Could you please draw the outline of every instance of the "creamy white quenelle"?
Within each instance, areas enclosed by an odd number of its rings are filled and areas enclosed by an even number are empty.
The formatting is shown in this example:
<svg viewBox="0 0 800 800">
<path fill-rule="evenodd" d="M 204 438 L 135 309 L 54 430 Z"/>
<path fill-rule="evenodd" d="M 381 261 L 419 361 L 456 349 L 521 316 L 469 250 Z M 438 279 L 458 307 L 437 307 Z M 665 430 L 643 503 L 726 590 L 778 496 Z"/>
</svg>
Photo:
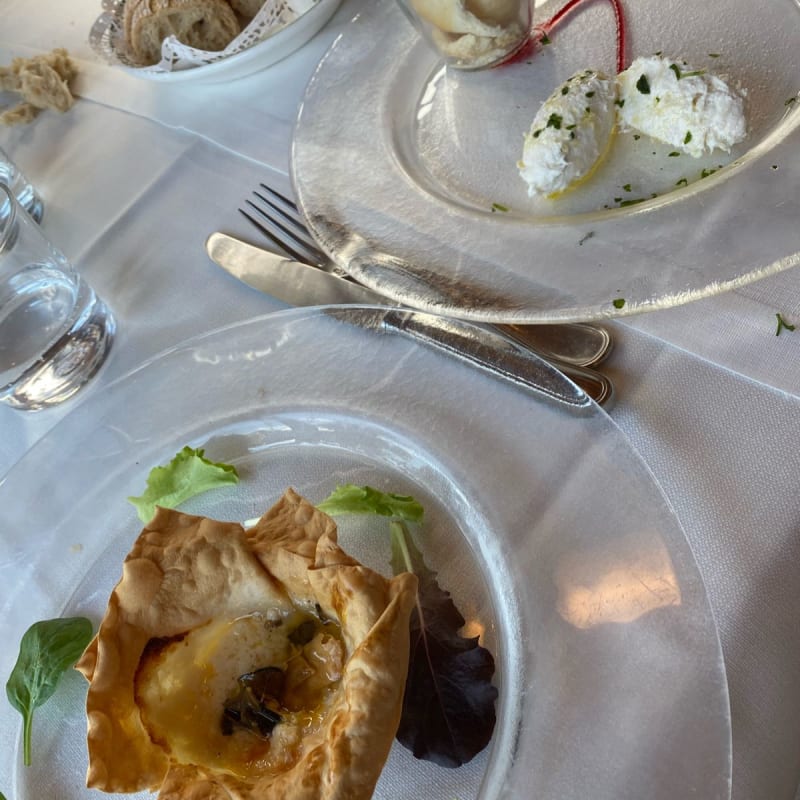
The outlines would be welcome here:
<svg viewBox="0 0 800 800">
<path fill-rule="evenodd" d="M 557 88 L 539 109 L 524 140 L 522 159 L 517 164 L 521 176 L 528 185 L 528 195 L 557 195 L 588 176 L 608 150 L 614 129 L 616 116 L 616 83 L 597 71 L 587 70 L 573 76 L 565 83 Z"/>
<path fill-rule="evenodd" d="M 744 139 L 747 133 L 744 103 L 744 91 L 730 86 L 725 81 L 703 69 L 697 69 L 680 60 L 673 60 L 659 56 L 638 58 L 618 76 L 620 105 L 619 112 L 620 129 L 640 132 L 697 158 L 716 149 L 730 152 L 732 146 Z"/>
</svg>

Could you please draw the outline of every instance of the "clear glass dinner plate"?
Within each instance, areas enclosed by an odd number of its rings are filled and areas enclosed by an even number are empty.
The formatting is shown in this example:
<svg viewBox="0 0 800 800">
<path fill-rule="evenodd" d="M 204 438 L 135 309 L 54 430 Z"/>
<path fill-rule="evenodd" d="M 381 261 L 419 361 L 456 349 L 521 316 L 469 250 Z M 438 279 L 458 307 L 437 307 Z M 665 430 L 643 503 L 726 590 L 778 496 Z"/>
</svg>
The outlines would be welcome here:
<svg viewBox="0 0 800 800">
<path fill-rule="evenodd" d="M 732 748 L 727 689 L 718 637 L 700 575 L 679 524 L 651 474 L 609 417 L 593 403 L 563 404 L 478 368 L 410 334 L 409 327 L 384 324 L 386 309 L 295 309 L 233 325 L 177 346 L 91 396 L 32 448 L 0 485 L 2 528 L 2 675 L 10 673 L 20 635 L 35 619 L 84 614 L 97 624 L 141 524 L 125 497 L 142 493 L 150 467 L 165 463 L 185 444 L 204 448 L 208 457 L 237 465 L 240 484 L 215 490 L 185 503 L 184 510 L 233 521 L 259 516 L 289 485 L 318 502 L 340 483 L 358 483 L 415 495 L 426 508 L 426 523 L 414 535 L 429 565 L 496 660 L 497 724 L 491 745 L 465 767 L 449 769 L 416 760 L 396 743 L 376 791 L 376 798 L 445 800 L 478 798 L 631 800 L 728 799 Z M 16 800 L 74 800 L 95 796 L 83 786 L 86 768 L 83 678 L 72 672 L 34 718 L 32 767 L 22 767 L 19 716 L 8 707 L 0 717 L 3 791 Z M 389 545 L 382 526 L 339 518 L 342 546 L 375 569 L 389 573 Z"/>
<path fill-rule="evenodd" d="M 408 305 L 476 320 L 535 322 L 611 317 L 672 306 L 735 287 L 799 263 L 795 227 L 800 212 L 797 95 L 800 84 L 800 12 L 795 0 L 768 0 L 755 8 L 744 0 L 641 0 L 625 4 L 629 59 L 657 52 L 727 77 L 747 90 L 748 138 L 729 155 L 719 152 L 695 160 L 643 136 L 618 133 L 604 162 L 589 180 L 554 200 L 529 198 L 516 164 L 522 153 L 523 136 L 543 100 L 575 72 L 591 67 L 615 73 L 615 32 L 610 3 L 585 3 L 554 30 L 550 43 L 519 63 L 481 72 L 447 71 L 405 18 L 394 0 L 376 0 L 354 19 L 330 49 L 309 84 L 297 121 L 291 169 L 299 200 L 315 238 L 336 262 L 359 280 Z M 548 19 L 566 0 L 537 3 L 536 20 Z"/>
</svg>

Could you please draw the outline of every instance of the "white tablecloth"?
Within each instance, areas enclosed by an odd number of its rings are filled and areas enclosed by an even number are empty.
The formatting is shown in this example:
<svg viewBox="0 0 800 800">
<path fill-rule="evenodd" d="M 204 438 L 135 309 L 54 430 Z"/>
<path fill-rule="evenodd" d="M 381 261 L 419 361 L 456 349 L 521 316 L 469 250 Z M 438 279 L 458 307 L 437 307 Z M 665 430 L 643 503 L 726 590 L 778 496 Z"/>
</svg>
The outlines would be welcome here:
<svg viewBox="0 0 800 800">
<path fill-rule="evenodd" d="M 226 85 L 161 85 L 143 81 L 101 64 L 87 47 L 86 34 L 100 7 L 90 0 L 56 4 L 46 0 L 4 0 L 0 33 L 0 60 L 65 45 L 80 62 L 79 100 L 68 114 L 45 113 L 27 128 L 0 129 L 0 142 L 35 183 L 46 200 L 45 231 L 113 307 L 120 327 L 111 358 L 93 384 L 60 408 L 29 415 L 0 406 L 0 477 L 77 403 L 148 357 L 199 332 L 284 306 L 237 283 L 208 261 L 202 246 L 208 232 L 220 229 L 252 239 L 254 234 L 235 209 L 260 179 L 286 186 L 291 130 L 301 93 L 321 54 L 365 0 L 347 0 L 325 30 L 298 52 L 265 71 Z M 698 560 L 720 631 L 730 689 L 734 756 L 732 797 L 736 800 L 793 800 L 800 780 L 800 507 L 797 497 L 800 449 L 800 283 L 792 270 L 721 296 L 611 324 L 617 347 L 606 367 L 618 390 L 611 414 L 646 460 L 674 507 Z M 776 312 L 799 327 L 775 336 Z M 0 773 L 0 791 L 9 783 Z M 16 714 L 5 704 L 0 714 Z"/>
</svg>

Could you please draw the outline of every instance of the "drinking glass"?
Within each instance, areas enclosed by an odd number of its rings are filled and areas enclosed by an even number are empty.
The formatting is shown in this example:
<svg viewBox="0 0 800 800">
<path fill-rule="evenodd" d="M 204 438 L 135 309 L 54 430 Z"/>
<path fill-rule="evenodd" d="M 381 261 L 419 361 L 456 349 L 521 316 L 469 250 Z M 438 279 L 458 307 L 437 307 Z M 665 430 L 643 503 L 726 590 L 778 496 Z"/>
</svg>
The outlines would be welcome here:
<svg viewBox="0 0 800 800">
<path fill-rule="evenodd" d="M 19 203 L 36 222 L 41 222 L 44 209 L 43 201 L 37 191 L 19 168 L 10 158 L 1 147 L 0 150 L 0 183 L 8 186 L 15 195 Z"/>
<path fill-rule="evenodd" d="M 40 228 L 24 210 L 8 187 L 0 183 L 0 401 L 18 409 L 36 410 L 58 403 L 71 396 L 94 375 L 106 358 L 113 340 L 115 329 L 114 318 L 103 302 L 64 256 L 50 244 Z"/>
<path fill-rule="evenodd" d="M 529 40 L 532 18 L 532 0 L 398 0 L 400 6 L 425 39 L 444 59 L 448 65 L 459 69 L 474 70 L 492 67 L 508 59 L 524 47 Z"/>
</svg>

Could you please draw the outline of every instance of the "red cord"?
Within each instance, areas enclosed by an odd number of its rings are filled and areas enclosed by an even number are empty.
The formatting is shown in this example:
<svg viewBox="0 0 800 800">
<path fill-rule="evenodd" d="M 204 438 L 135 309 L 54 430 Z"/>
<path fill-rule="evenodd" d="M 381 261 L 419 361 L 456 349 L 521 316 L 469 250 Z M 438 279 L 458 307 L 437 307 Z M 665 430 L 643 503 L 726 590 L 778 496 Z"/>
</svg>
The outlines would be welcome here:
<svg viewBox="0 0 800 800">
<path fill-rule="evenodd" d="M 519 61 L 530 56 L 533 48 L 544 36 L 549 35 L 552 30 L 584 0 L 569 0 L 554 16 L 543 24 L 535 27 L 527 44 L 512 57 L 502 64 L 507 64 Z M 626 63 L 625 54 L 625 26 L 623 10 L 619 0 L 609 0 L 612 6 L 615 18 L 616 32 L 617 72 L 622 72 L 625 68 Z"/>
</svg>

